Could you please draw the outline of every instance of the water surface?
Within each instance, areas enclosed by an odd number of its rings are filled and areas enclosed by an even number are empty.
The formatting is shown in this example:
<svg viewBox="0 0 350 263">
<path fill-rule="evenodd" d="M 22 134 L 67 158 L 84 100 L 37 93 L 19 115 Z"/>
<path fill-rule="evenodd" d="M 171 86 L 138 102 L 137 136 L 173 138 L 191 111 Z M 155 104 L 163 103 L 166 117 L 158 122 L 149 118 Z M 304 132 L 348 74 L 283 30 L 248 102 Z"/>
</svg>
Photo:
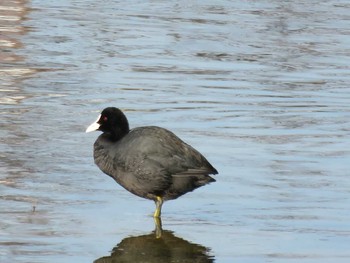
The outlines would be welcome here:
<svg viewBox="0 0 350 263">
<path fill-rule="evenodd" d="M 77 0 L 50 1 L 35 0 L 0 3 L 0 110 L 0 150 L 0 262 L 108 262 L 122 258 L 121 251 L 131 251 L 135 244 L 156 253 L 147 255 L 173 255 L 173 261 L 187 262 L 185 255 L 198 255 L 203 262 L 348 262 L 350 258 L 350 183 L 349 179 L 350 143 L 349 137 L 350 97 L 349 51 L 350 5 L 345 1 L 194 1 L 132 1 L 128 2 Z M 95 120 L 100 110 L 108 106 L 117 106 L 126 112 L 131 126 L 156 125 L 168 128 L 202 152 L 218 170 L 217 182 L 164 205 L 163 218 L 164 237 L 161 244 L 154 238 L 153 203 L 131 195 L 98 170 L 92 160 L 92 145 L 99 133 L 84 134 L 85 127 Z M 182 253 L 173 253 L 169 248 L 177 246 Z"/>
</svg>

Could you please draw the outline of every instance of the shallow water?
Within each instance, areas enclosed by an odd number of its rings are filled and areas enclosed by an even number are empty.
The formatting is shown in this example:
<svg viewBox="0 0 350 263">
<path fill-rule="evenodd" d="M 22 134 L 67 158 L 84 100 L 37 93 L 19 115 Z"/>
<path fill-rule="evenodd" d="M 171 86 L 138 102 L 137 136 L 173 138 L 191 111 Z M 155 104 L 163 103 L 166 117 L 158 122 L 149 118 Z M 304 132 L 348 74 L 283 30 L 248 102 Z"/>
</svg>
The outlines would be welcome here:
<svg viewBox="0 0 350 263">
<path fill-rule="evenodd" d="M 350 143 L 349 137 L 350 97 L 349 83 L 350 5 L 345 1 L 187 1 L 132 1 L 128 2 L 76 0 L 50 1 L 31 0 L 0 1 L 0 107 L 1 111 L 0 178 L 0 262 L 110 262 L 123 259 L 132 263 L 139 259 L 124 256 L 145 253 L 149 262 L 194 262 L 304 262 L 350 262 L 350 183 L 349 179 Z M 162 219 L 164 234 L 160 242 L 154 235 L 153 203 L 131 195 L 98 170 L 92 160 L 92 145 L 99 133 L 84 134 L 85 127 L 95 120 L 100 110 L 111 105 L 119 107 L 125 111 L 132 127 L 152 124 L 168 128 L 202 152 L 218 170 L 217 182 L 165 204 Z"/>
</svg>

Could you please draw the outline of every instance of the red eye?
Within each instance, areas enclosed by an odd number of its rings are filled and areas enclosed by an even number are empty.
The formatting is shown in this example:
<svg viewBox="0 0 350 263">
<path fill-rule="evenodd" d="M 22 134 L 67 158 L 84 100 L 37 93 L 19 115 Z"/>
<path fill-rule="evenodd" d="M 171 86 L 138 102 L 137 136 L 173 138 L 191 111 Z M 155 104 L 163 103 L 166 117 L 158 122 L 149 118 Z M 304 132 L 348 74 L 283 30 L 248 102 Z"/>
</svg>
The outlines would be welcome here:
<svg viewBox="0 0 350 263">
<path fill-rule="evenodd" d="M 109 119 L 105 116 L 102 118 L 104 122 L 105 122 Z"/>
</svg>

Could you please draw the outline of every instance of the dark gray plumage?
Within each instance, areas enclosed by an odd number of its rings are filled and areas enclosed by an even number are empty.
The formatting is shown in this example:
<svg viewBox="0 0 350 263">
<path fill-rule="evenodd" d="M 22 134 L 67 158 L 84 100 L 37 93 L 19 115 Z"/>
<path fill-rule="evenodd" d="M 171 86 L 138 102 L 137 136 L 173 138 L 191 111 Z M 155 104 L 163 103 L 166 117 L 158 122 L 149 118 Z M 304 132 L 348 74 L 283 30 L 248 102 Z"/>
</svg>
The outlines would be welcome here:
<svg viewBox="0 0 350 263">
<path fill-rule="evenodd" d="M 94 158 L 97 165 L 103 172 L 110 176 L 123 187 L 134 194 L 141 197 L 154 200 L 157 206 L 154 216 L 159 218 L 163 200 L 168 200 L 175 199 L 182 195 L 208 183 L 216 181 L 208 174 L 217 174 L 217 170 L 196 150 L 192 147 L 184 142 L 171 132 L 163 128 L 153 126 L 141 127 L 129 130 L 128 122 L 124 114 L 117 108 L 110 107 L 103 110 L 97 121 L 88 127 L 87 132 L 95 130 L 100 130 L 104 133 L 99 136 L 94 145 Z"/>
</svg>

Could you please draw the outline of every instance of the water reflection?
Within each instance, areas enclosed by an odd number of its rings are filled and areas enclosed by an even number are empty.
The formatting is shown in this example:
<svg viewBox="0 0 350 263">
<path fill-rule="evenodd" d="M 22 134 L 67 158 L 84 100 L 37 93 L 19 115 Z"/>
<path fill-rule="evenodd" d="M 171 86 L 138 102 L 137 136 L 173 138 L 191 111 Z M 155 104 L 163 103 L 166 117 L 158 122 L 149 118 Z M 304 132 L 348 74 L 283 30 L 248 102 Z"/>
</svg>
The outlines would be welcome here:
<svg viewBox="0 0 350 263">
<path fill-rule="evenodd" d="M 20 38 L 27 34 L 29 29 L 22 24 L 30 10 L 26 5 L 26 1 L 2 1 L 0 4 L 0 58 L 0 77 L 2 81 L 0 89 L 0 104 L 10 105 L 17 104 L 27 97 L 18 86 L 21 81 L 35 72 L 36 71 L 25 64 L 25 57 L 17 51 L 23 48 L 23 44 Z"/>
<path fill-rule="evenodd" d="M 156 229 L 149 234 L 124 238 L 118 245 L 113 248 L 110 256 L 101 257 L 93 262 L 96 263 L 130 262 L 150 262 L 154 263 L 159 262 L 196 262 L 200 263 L 209 262 L 214 262 L 214 257 L 210 253 L 209 249 L 201 245 L 192 243 L 179 237 L 175 236 L 173 232 L 168 230 L 160 230 L 161 226 L 156 224 Z"/>
<path fill-rule="evenodd" d="M 28 33 L 28 28 L 23 25 L 29 10 L 27 6 L 27 1 L 0 1 L 0 78 L 1 82 L 0 87 L 0 110 L 1 118 L 0 123 L 1 131 L 0 142 L 2 147 L 0 158 L 0 165 L 2 174 L 0 176 L 0 186 L 5 185 L 11 187 L 18 187 L 18 178 L 24 177 L 32 172 L 30 168 L 25 167 L 25 162 L 16 156 L 15 149 L 20 147 L 21 142 L 29 138 L 26 129 L 21 124 L 23 121 L 20 116 L 29 110 L 18 106 L 25 98 L 32 96 L 24 91 L 20 84 L 23 80 L 35 71 L 25 65 L 25 57 L 18 51 L 25 46 L 20 39 Z M 8 195 L 4 194 L 0 199 L 9 200 L 20 199 L 19 195 Z"/>
</svg>

